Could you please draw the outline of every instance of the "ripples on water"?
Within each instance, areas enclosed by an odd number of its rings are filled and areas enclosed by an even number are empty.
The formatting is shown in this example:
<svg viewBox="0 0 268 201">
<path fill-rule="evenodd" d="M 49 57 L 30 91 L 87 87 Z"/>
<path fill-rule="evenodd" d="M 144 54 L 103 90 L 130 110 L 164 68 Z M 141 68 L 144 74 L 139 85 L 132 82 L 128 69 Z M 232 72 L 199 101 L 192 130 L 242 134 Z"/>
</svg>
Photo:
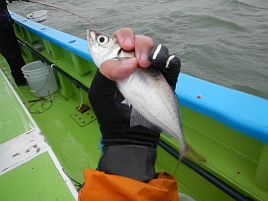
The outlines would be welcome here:
<svg viewBox="0 0 268 201">
<path fill-rule="evenodd" d="M 155 43 L 161 43 L 167 45 L 172 53 L 176 53 L 182 60 L 182 71 L 188 74 L 222 85 L 233 88 L 263 97 L 268 98 L 268 0 L 201 0 L 197 1 L 189 0 L 185 1 L 179 0 L 157 0 L 159 1 L 147 0 L 136 1 L 128 0 L 112 0 L 108 1 L 104 0 L 93 1 L 79 0 L 81 1 L 67 0 L 40 0 L 40 2 L 45 2 L 73 12 L 83 16 L 88 19 L 90 23 L 69 13 L 41 5 L 23 2 L 24 3 L 15 2 L 10 4 L 9 8 L 14 11 L 25 16 L 26 14 L 36 10 L 43 9 L 48 10 L 48 20 L 42 23 L 47 25 L 72 34 L 85 39 L 85 32 L 87 28 L 95 28 L 106 32 L 111 33 L 117 29 L 125 26 L 132 27 L 136 33 L 149 35 L 154 39 Z"/>
</svg>

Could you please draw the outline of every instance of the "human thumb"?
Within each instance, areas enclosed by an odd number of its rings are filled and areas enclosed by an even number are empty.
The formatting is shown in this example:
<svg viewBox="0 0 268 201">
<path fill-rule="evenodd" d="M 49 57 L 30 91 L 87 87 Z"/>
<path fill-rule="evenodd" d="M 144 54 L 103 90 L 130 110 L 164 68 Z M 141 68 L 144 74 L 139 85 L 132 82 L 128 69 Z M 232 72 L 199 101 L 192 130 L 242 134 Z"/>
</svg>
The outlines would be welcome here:
<svg viewBox="0 0 268 201">
<path fill-rule="evenodd" d="M 101 73 L 106 77 L 109 79 L 114 81 L 123 79 L 127 77 L 136 70 L 138 63 L 136 58 L 134 57 L 130 57 L 132 58 L 124 58 L 117 60 L 108 60 L 103 63 L 100 68 L 100 73 Z"/>
</svg>

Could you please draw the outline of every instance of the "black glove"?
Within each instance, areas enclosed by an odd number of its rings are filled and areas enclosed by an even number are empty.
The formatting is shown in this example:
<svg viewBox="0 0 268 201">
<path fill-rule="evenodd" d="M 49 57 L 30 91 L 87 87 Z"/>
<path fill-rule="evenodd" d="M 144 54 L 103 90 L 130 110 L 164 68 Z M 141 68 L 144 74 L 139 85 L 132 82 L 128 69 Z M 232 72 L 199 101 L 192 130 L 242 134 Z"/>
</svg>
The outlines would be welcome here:
<svg viewBox="0 0 268 201">
<path fill-rule="evenodd" d="M 152 68 L 160 70 L 169 84 L 171 86 L 174 91 L 176 86 L 178 76 L 180 71 L 181 65 L 180 59 L 174 55 L 169 55 L 169 51 L 168 51 L 167 47 L 164 46 L 160 44 L 159 45 L 153 48 L 149 55 L 149 59 L 151 62 L 151 66 Z"/>
<path fill-rule="evenodd" d="M 156 148 L 159 141 L 160 133 L 159 131 L 150 129 L 143 126 L 138 126 L 130 127 L 130 122 L 132 107 L 122 103 L 124 98 L 117 88 L 114 81 L 110 80 L 97 71 L 97 72 L 89 90 L 89 99 L 95 113 L 100 126 L 100 130 L 102 134 L 103 153 L 99 162 L 98 169 L 107 173 L 129 177 L 141 181 L 148 181 L 155 177 L 155 173 L 154 166 L 156 158 Z M 180 62 L 178 58 L 172 59 L 167 69 L 164 65 L 160 67 L 161 54 L 157 54 L 156 58 L 149 58 L 152 63 L 152 68 L 155 68 L 161 71 L 173 89 L 174 89 L 176 84 L 178 75 L 180 70 Z M 160 53 L 164 52 L 168 54 L 167 49 L 162 46 Z M 165 64 L 168 58 L 164 57 L 163 59 Z M 155 47 L 150 55 L 157 49 Z M 175 60 L 179 62 L 174 66 Z"/>
</svg>

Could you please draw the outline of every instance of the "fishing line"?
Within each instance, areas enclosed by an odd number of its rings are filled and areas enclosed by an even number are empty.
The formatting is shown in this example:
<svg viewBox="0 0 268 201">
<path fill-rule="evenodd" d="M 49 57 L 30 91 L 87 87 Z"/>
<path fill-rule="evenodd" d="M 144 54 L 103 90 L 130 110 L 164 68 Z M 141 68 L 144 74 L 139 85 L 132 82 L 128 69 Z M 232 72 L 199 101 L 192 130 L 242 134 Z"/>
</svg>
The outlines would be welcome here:
<svg viewBox="0 0 268 201">
<path fill-rule="evenodd" d="M 90 21 L 85 17 L 78 14 L 72 11 L 64 9 L 54 5 L 47 3 L 38 1 L 30 0 L 29 1 L 30 3 L 34 3 L 47 6 L 52 8 L 56 9 L 69 13 L 78 17 L 81 19 L 83 19 L 83 20 L 88 22 L 88 23 L 94 27 L 97 27 L 95 23 L 92 20 Z"/>
</svg>

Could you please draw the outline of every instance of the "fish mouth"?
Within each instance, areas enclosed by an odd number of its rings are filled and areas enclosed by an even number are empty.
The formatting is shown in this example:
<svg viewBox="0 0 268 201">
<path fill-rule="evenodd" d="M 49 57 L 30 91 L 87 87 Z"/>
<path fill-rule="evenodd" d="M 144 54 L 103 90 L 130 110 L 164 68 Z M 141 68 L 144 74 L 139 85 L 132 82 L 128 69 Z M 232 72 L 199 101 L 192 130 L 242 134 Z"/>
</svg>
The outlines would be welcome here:
<svg viewBox="0 0 268 201">
<path fill-rule="evenodd" d="M 96 36 L 96 32 L 92 30 L 89 30 L 88 28 L 87 33 L 87 40 L 89 44 L 90 48 L 91 47 L 94 45 Z"/>
</svg>

